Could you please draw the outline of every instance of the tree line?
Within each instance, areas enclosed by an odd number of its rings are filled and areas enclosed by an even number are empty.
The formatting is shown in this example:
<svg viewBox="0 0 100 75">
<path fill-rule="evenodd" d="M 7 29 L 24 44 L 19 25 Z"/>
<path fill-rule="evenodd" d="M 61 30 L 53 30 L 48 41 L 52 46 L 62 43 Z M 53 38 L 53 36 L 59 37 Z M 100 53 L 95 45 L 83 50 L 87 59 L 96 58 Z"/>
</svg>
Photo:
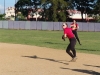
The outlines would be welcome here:
<svg viewBox="0 0 100 75">
<path fill-rule="evenodd" d="M 57 21 L 55 22 L 62 21 L 68 21 L 70 19 L 69 16 L 70 15 L 67 10 L 71 9 L 73 10 L 77 9 L 75 10 L 81 11 L 82 21 L 84 21 L 83 18 L 83 14 L 89 14 L 89 15 L 94 17 L 96 20 L 97 21 L 99 21 L 99 16 L 97 16 L 97 14 L 99 15 L 100 13 L 100 0 L 18 0 L 16 4 L 15 5 L 15 9 L 16 7 L 15 11 L 16 13 L 20 11 L 21 12 L 23 16 L 27 17 L 28 15 L 29 10 L 33 10 L 33 13 L 35 13 L 37 9 L 43 9 L 41 10 L 43 11 L 38 14 L 42 15 L 42 21 L 55 21 L 53 22 Z M 17 14 L 16 16 L 18 16 Z"/>
</svg>

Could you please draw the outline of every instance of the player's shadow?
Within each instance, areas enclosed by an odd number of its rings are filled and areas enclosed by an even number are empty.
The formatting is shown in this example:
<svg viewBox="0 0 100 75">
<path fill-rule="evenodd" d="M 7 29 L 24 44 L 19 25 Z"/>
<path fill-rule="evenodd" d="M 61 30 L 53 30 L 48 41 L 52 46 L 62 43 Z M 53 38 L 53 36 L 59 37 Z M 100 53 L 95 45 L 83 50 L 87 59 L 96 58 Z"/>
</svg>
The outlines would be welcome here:
<svg viewBox="0 0 100 75">
<path fill-rule="evenodd" d="M 42 58 L 35 55 L 33 56 L 23 56 L 21 57 L 26 57 L 36 59 L 42 59 L 54 62 L 61 63 L 66 65 L 70 65 L 68 63 L 60 62 L 63 60 L 58 60 L 47 58 Z"/>
<path fill-rule="evenodd" d="M 73 69 L 60 67 L 61 69 L 65 69 L 75 71 L 84 73 L 94 75 L 100 75 L 100 72 L 95 72 L 97 71 L 90 70 L 78 69 Z"/>
<path fill-rule="evenodd" d="M 59 43 L 47 42 L 44 43 L 49 44 L 55 44 L 64 45 L 66 44 Z"/>
<path fill-rule="evenodd" d="M 88 66 L 100 68 L 100 66 L 96 66 L 92 65 L 83 64 L 84 66 Z"/>
</svg>

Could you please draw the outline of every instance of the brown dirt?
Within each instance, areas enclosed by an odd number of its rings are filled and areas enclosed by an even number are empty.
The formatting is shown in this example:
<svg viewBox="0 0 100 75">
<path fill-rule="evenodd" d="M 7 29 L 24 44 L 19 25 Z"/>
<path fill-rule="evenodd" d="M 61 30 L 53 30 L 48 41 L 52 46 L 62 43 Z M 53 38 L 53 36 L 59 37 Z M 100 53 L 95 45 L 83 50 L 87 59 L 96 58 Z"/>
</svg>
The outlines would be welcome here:
<svg viewBox="0 0 100 75">
<path fill-rule="evenodd" d="M 100 55 L 87 54 L 83 53 L 77 53 L 78 58 L 76 62 L 69 62 L 70 59 L 71 61 L 71 59 L 68 54 L 66 54 L 65 50 L 59 50 L 53 49 L 42 47 L 32 46 L 26 45 L 14 44 L 0 43 L 0 75 L 100 75 Z M 36 55 L 37 57 L 34 56 Z"/>
</svg>

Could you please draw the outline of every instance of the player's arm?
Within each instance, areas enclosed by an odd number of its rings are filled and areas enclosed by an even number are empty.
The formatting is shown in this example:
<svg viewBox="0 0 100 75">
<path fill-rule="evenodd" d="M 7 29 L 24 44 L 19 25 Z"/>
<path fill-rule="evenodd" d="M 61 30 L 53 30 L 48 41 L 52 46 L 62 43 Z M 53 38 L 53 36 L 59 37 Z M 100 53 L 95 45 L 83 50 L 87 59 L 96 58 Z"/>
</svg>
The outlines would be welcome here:
<svg viewBox="0 0 100 75">
<path fill-rule="evenodd" d="M 64 38 L 67 38 L 67 36 L 68 35 L 64 34 Z"/>
<path fill-rule="evenodd" d="M 66 36 L 67 37 L 65 33 L 63 36 L 62 34 L 62 39 L 65 41 Z"/>
<path fill-rule="evenodd" d="M 73 24 L 72 25 L 71 23 L 70 28 L 73 28 Z"/>
<path fill-rule="evenodd" d="M 70 27 L 74 30 L 76 27 L 75 23 L 74 25 L 73 23 Z"/>
<path fill-rule="evenodd" d="M 79 29 L 79 26 L 77 24 L 77 29 Z"/>
</svg>

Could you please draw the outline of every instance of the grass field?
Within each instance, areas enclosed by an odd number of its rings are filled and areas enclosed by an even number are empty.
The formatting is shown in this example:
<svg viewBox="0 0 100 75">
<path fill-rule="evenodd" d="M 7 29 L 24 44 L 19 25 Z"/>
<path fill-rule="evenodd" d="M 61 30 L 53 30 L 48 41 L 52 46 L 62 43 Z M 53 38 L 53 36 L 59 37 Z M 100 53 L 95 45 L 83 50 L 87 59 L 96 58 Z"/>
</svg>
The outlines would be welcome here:
<svg viewBox="0 0 100 75">
<path fill-rule="evenodd" d="M 65 42 L 61 39 L 61 37 L 63 33 L 63 31 L 46 31 L 30 30 L 14 30 L 0 29 L 0 42 L 6 43 L 10 43 L 23 44 L 32 45 L 46 47 L 58 49 L 58 50 L 61 49 L 65 50 L 69 42 L 69 41 L 67 38 Z M 78 43 L 77 41 L 76 50 L 79 52 L 83 52 L 88 53 L 99 54 L 100 56 L 100 32 L 78 32 L 80 40 L 81 40 L 82 45 L 80 46 Z"/>
</svg>

